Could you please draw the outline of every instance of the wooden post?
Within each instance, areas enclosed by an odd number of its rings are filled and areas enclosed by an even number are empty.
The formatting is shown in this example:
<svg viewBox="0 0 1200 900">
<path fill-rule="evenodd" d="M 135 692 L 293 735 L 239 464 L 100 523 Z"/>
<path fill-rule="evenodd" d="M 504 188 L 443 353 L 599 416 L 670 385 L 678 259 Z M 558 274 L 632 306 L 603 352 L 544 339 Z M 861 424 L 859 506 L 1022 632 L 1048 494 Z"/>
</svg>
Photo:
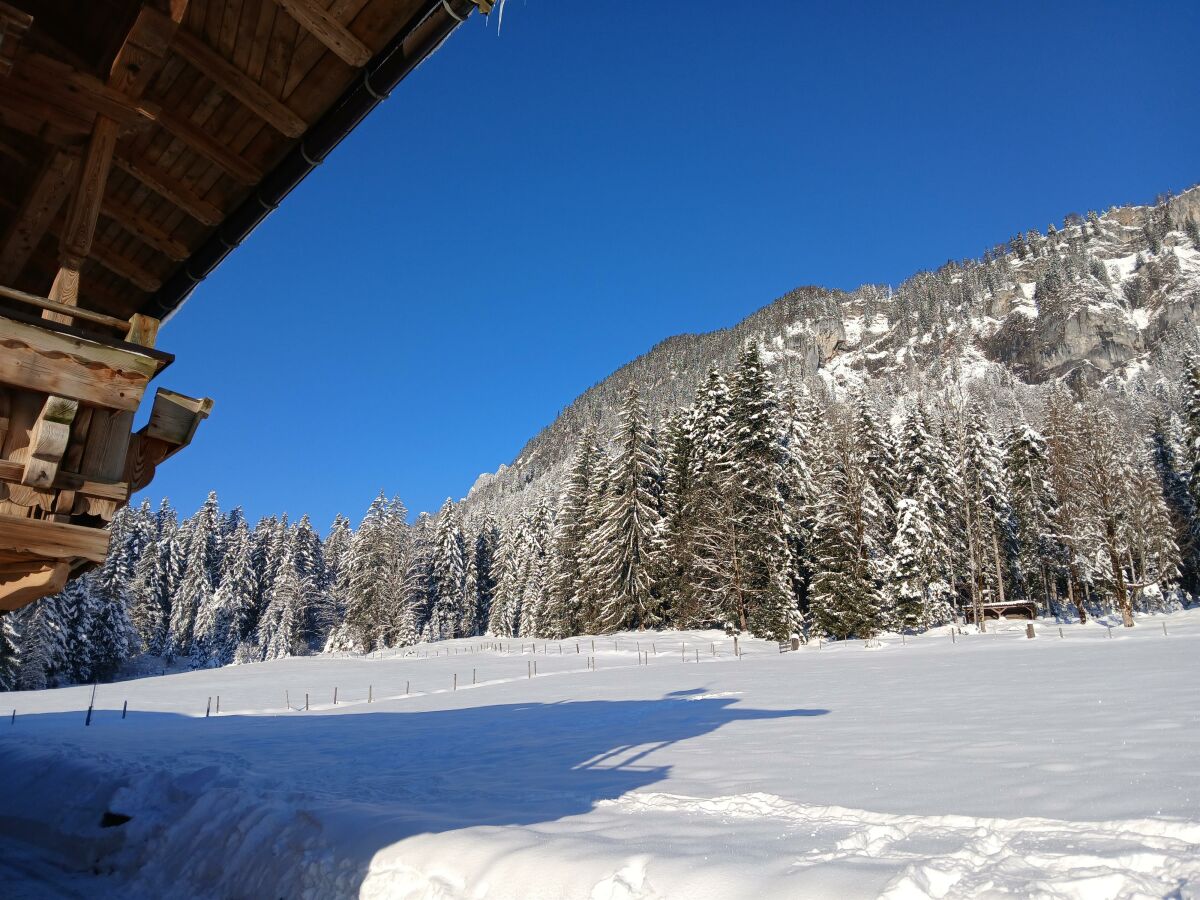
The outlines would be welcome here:
<svg viewBox="0 0 1200 900">
<path fill-rule="evenodd" d="M 452 688 L 455 692 L 457 689 L 457 675 L 455 672 L 453 675 L 453 688 Z"/>
<path fill-rule="evenodd" d="M 285 689 L 285 707 L 289 710 L 291 710 L 290 703 L 290 699 L 289 692 Z"/>
<path fill-rule="evenodd" d="M 307 691 L 305 694 L 305 711 L 309 711 L 309 695 Z"/>
<path fill-rule="evenodd" d="M 1063 630 L 1061 626 L 1058 628 L 1058 632 L 1061 640 L 1064 637 Z"/>
<path fill-rule="evenodd" d="M 368 699 L 368 703 L 373 703 L 373 686 L 369 685 Z"/>
<path fill-rule="evenodd" d="M 220 698 L 218 694 L 216 698 L 216 703 L 215 714 L 218 715 L 220 714 Z"/>
<path fill-rule="evenodd" d="M 956 643 L 956 638 L 955 629 L 952 627 L 951 635 L 952 639 L 952 643 Z"/>
<path fill-rule="evenodd" d="M 1035 638 L 1035 632 L 1033 623 L 1028 623 L 1026 627 L 1026 636 L 1029 640 Z"/>
<path fill-rule="evenodd" d="M 333 694 L 333 705 L 337 705 L 338 701 L 337 696 L 338 698 L 338 688 L 335 686 Z"/>
<path fill-rule="evenodd" d="M 740 656 L 739 646 L 738 641 L 738 636 L 734 635 L 733 639 L 734 645 L 734 650 L 735 656 Z"/>
<path fill-rule="evenodd" d="M 1164 636 L 1168 636 L 1167 627 L 1165 621 L 1162 624 L 1162 625 Z"/>
<path fill-rule="evenodd" d="M 536 659 L 533 663 L 533 673 L 536 677 L 537 673 L 537 664 Z"/>
<path fill-rule="evenodd" d="M 695 651 L 695 662 L 698 663 L 699 659 L 699 652 L 697 648 Z"/>
<path fill-rule="evenodd" d="M 205 718 L 209 717 L 211 713 L 212 703 L 212 698 L 210 695 L 207 699 L 206 711 Z"/>
<path fill-rule="evenodd" d="M 472 685 L 476 685 L 476 670 L 474 667 L 472 670 Z"/>
<path fill-rule="evenodd" d="M 15 720 L 16 712 L 15 707 L 12 711 L 11 725 L 15 725 Z"/>
<path fill-rule="evenodd" d="M 94 681 L 93 690 L 89 704 L 85 721 L 85 726 L 90 726 L 94 704 L 94 700 L 97 686 Z"/>
<path fill-rule="evenodd" d="M 407 696 L 410 692 L 410 682 L 406 680 L 406 689 L 405 693 Z"/>
</svg>

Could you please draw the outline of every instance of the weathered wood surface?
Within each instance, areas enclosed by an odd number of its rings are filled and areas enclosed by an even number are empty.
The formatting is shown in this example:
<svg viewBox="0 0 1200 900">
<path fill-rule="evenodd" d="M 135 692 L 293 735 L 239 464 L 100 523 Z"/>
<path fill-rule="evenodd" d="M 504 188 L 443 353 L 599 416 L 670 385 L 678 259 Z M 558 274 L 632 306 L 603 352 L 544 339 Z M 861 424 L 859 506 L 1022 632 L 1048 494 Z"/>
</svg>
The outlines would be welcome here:
<svg viewBox="0 0 1200 900">
<path fill-rule="evenodd" d="M 10 576 L 0 575 L 0 610 L 16 610 L 42 597 L 61 591 L 70 575 L 72 565 L 66 561 L 61 561 L 46 565 L 42 565 L 30 572 L 25 573 L 15 572 Z"/>
<path fill-rule="evenodd" d="M 0 382 L 34 391 L 40 391 L 116 410 L 135 411 L 148 383 L 166 365 L 162 360 L 30 325 L 0 316 Z"/>
<path fill-rule="evenodd" d="M 31 431 L 27 458 L 21 479 L 23 485 L 43 489 L 52 487 L 69 440 L 71 425 L 78 411 L 78 401 L 53 396 L 48 397 Z"/>
<path fill-rule="evenodd" d="M 51 559 L 84 559 L 98 563 L 104 561 L 109 541 L 109 533 L 102 529 L 0 515 L 0 550 L 12 551 Z"/>
<path fill-rule="evenodd" d="M 371 50 L 335 18 L 329 14 L 325 7 L 314 0 L 273 0 L 303 28 L 332 51 L 347 64 L 356 68 L 364 67 L 371 57 Z"/>
</svg>

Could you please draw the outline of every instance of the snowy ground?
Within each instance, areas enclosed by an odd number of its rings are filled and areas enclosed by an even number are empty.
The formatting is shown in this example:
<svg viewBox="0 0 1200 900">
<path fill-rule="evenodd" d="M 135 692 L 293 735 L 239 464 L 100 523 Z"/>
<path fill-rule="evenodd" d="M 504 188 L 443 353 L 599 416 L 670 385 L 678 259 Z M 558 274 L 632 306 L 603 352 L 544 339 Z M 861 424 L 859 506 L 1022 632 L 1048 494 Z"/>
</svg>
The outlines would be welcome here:
<svg viewBox="0 0 1200 900">
<path fill-rule="evenodd" d="M 590 639 L 530 646 L 505 640 L 503 653 L 468 640 L 421 648 L 418 657 L 297 659 L 100 686 L 91 727 L 83 726 L 90 688 L 1 695 L 17 719 L 0 721 L 0 877 L 6 896 L 571 898 L 962 897 L 1200 897 L 1200 610 L 1140 620 L 1134 631 L 1041 623 L 1034 641 L 1016 623 L 986 635 L 888 638 L 877 649 L 855 642 L 779 655 L 774 644 L 750 642 L 739 660 L 723 635 L 690 633 L 596 639 L 596 669 L 589 670 Z M 132 817 L 122 825 L 100 828 L 105 811 Z M 220 715 L 204 718 L 205 708 L 220 695 Z M 637 641 L 650 656 L 639 666 Z"/>
</svg>

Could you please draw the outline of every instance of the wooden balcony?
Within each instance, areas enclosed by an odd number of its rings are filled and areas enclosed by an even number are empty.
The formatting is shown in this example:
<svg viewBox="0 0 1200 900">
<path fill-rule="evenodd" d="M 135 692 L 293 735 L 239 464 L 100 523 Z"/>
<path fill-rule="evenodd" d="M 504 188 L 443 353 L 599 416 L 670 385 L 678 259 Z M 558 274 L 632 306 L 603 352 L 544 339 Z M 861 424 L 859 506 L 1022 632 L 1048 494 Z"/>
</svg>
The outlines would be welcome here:
<svg viewBox="0 0 1200 900">
<path fill-rule="evenodd" d="M 0 312 L 0 609 L 14 609 L 62 588 L 68 578 L 103 561 L 108 545 L 107 525 L 132 492 L 150 483 L 157 465 L 190 442 L 198 423 L 210 413 L 211 400 L 190 398 L 161 388 L 155 394 L 149 424 L 133 434 L 133 419 L 151 381 L 174 358 L 152 347 L 158 322 L 137 316 L 124 326 L 122 338 L 111 338 L 70 324 L 13 311 Z M 30 303 L 53 314 L 53 301 L 30 296 Z M 0 293 L 11 299 L 21 293 L 0 287 Z M 87 312 L 75 311 L 88 325 Z"/>
</svg>

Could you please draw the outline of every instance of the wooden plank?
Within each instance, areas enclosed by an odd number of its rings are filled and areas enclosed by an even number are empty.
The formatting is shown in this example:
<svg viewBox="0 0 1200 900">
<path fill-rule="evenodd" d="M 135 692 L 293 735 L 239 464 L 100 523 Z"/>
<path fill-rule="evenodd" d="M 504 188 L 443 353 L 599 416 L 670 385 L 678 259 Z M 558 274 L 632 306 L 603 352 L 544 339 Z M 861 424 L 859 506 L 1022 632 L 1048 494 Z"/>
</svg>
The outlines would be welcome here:
<svg viewBox="0 0 1200 900">
<path fill-rule="evenodd" d="M 226 172 L 243 185 L 254 185 L 262 180 L 263 172 L 212 137 L 204 130 L 185 118 L 175 115 L 164 110 L 159 116 L 158 122 L 167 131 Z"/>
<path fill-rule="evenodd" d="M 157 439 L 176 447 L 181 448 L 189 444 L 200 422 L 209 416 L 213 407 L 213 401 L 208 398 L 193 398 L 162 388 L 158 388 L 155 397 L 149 421 L 143 432 L 149 437 Z"/>
<path fill-rule="evenodd" d="M 223 219 L 223 213 L 218 207 L 194 193 L 191 189 L 165 171 L 150 163 L 118 156 L 114 160 L 114 165 L 201 223 L 213 227 L 219 225 Z"/>
<path fill-rule="evenodd" d="M 300 137 L 307 128 L 307 123 L 283 103 L 272 96 L 246 74 L 209 47 L 204 41 L 189 32 L 180 29 L 176 34 L 171 48 L 212 80 L 220 88 L 233 96 L 278 131 L 289 137 Z"/>
<path fill-rule="evenodd" d="M 57 490 L 68 491 L 103 499 L 121 502 L 129 497 L 129 485 L 122 481 L 108 482 L 85 478 L 79 474 L 63 471 L 61 466 L 52 486 Z M 23 470 L 23 464 L 0 459 L 0 481 L 16 483 L 20 482 Z"/>
<path fill-rule="evenodd" d="M 96 481 L 122 481 L 133 423 L 133 411 L 114 412 L 106 410 L 95 410 L 80 468 L 83 476 Z"/>
<path fill-rule="evenodd" d="M 113 220 L 124 230 L 173 261 L 181 261 L 187 259 L 190 254 L 188 247 L 157 224 L 120 199 L 115 197 L 110 193 L 104 199 L 101 205 L 101 214 Z"/>
<path fill-rule="evenodd" d="M 157 318 L 138 313 L 131 317 L 128 330 L 125 337 L 126 342 L 154 348 L 161 321 Z"/>
<path fill-rule="evenodd" d="M 0 609 L 11 611 L 18 609 L 43 597 L 60 592 L 66 584 L 72 568 L 70 561 L 63 560 L 54 562 L 39 570 L 26 574 L 0 579 Z"/>
<path fill-rule="evenodd" d="M 68 318 L 72 317 L 92 322 L 122 331 L 127 330 L 128 324 L 125 320 L 84 309 L 80 309 L 18 290 L 0 285 L 0 297 L 16 301 L 37 308 L 62 314 Z"/>
<path fill-rule="evenodd" d="M 21 54 L 16 70 L 7 83 L 6 88 L 83 115 L 103 115 L 120 123 L 125 127 L 143 127 L 153 122 L 158 110 L 154 104 L 138 100 L 111 87 L 98 78 L 60 61 L 36 52 Z"/>
<path fill-rule="evenodd" d="M 77 160 L 76 155 L 63 151 L 57 151 L 52 154 L 27 193 L 21 207 L 0 244 L 0 284 L 14 284 L 53 221 L 57 216 L 70 191 Z"/>
<path fill-rule="evenodd" d="M 9 550 L 54 559 L 82 558 L 99 563 L 104 561 L 109 541 L 109 533 L 103 529 L 57 523 L 0 515 L 0 550 Z"/>
<path fill-rule="evenodd" d="M 45 489 L 52 486 L 68 444 L 71 424 L 78 410 L 77 401 L 51 395 L 47 399 L 31 431 L 28 453 L 21 479 L 22 484 L 33 488 Z"/>
<path fill-rule="evenodd" d="M 5 317 L 0 319 L 0 382 L 34 391 L 45 392 L 115 410 L 135 411 L 148 383 L 166 365 L 162 360 L 24 323 Z"/>
<path fill-rule="evenodd" d="M 273 0 L 303 28 L 327 47 L 351 67 L 360 68 L 370 60 L 371 54 L 369 48 L 350 32 L 314 0 Z"/>
<path fill-rule="evenodd" d="M 103 243 L 95 243 L 92 248 L 90 258 L 105 268 L 130 282 L 143 291 L 150 293 L 156 292 L 161 285 L 161 279 L 125 257 Z"/>
</svg>

